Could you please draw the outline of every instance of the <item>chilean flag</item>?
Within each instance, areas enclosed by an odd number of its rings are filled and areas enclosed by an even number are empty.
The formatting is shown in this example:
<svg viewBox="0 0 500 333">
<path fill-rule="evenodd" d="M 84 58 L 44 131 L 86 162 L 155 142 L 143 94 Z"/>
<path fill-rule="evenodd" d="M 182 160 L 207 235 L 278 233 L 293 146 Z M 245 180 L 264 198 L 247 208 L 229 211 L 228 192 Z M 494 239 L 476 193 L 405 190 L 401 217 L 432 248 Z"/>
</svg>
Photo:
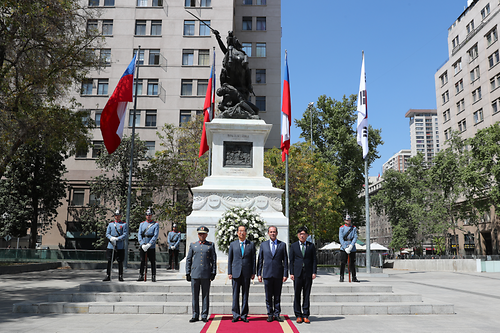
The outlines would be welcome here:
<svg viewBox="0 0 500 333">
<path fill-rule="evenodd" d="M 282 112 L 281 131 L 281 143 L 282 157 L 282 161 L 285 161 L 286 157 L 289 153 L 290 143 L 290 137 L 291 115 L 291 105 L 290 90 L 289 75 L 287 59 L 287 52 L 285 52 L 285 74 L 283 88 Z"/>
<path fill-rule="evenodd" d="M 120 144 L 122 139 L 125 120 L 125 116 L 127 107 L 127 103 L 133 101 L 133 91 L 134 75 L 136 64 L 137 52 L 120 79 L 113 93 L 106 104 L 101 115 L 100 123 L 100 127 L 104 142 L 104 144 L 109 154 L 112 154 Z"/>
<path fill-rule="evenodd" d="M 205 123 L 210 122 L 212 115 L 213 117 L 212 103 L 215 103 L 215 52 L 214 50 L 213 63 L 207 89 L 206 96 L 203 109 L 204 113 L 204 121 L 202 135 L 200 144 L 199 157 L 209 150 L 209 145 L 208 147 L 205 125 Z"/>
</svg>

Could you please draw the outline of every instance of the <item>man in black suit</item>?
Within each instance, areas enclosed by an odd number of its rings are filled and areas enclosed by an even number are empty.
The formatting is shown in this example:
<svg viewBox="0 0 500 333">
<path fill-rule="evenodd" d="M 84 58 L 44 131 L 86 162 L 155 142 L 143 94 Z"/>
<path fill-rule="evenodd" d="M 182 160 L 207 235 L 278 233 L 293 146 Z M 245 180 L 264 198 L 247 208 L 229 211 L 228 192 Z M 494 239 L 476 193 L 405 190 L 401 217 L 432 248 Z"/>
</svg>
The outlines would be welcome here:
<svg viewBox="0 0 500 333">
<path fill-rule="evenodd" d="M 291 245 L 290 254 L 290 278 L 294 283 L 294 310 L 297 323 L 310 323 L 309 317 L 310 313 L 309 309 L 310 303 L 310 293 L 312 285 L 312 280 L 316 278 L 317 268 L 316 250 L 314 244 L 306 241 L 308 234 L 308 229 L 304 226 L 298 229 L 297 234 L 299 240 Z M 301 309 L 301 294 L 303 291 L 303 303 Z"/>
<path fill-rule="evenodd" d="M 256 251 L 253 243 L 246 239 L 247 233 L 246 226 L 240 225 L 237 232 L 238 236 L 238 240 L 234 241 L 230 244 L 228 255 L 228 277 L 232 280 L 233 294 L 232 311 L 233 317 L 232 322 L 236 322 L 240 319 L 244 322 L 248 322 L 247 316 L 249 311 L 248 304 L 248 300 L 250 284 L 250 280 L 254 279 L 256 271 Z M 242 307 L 240 312 L 239 300 L 240 288 L 242 291 Z"/>
<path fill-rule="evenodd" d="M 261 244 L 258 259 L 257 270 L 259 283 L 264 279 L 264 284 L 266 299 L 266 304 L 268 317 L 267 321 L 272 323 L 273 319 L 283 323 L 283 320 L 280 316 L 281 311 L 280 302 L 283 281 L 284 283 L 288 277 L 288 257 L 285 243 L 277 239 L 278 229 L 274 226 L 270 226 L 268 229 L 268 233 L 270 240 Z"/>
</svg>

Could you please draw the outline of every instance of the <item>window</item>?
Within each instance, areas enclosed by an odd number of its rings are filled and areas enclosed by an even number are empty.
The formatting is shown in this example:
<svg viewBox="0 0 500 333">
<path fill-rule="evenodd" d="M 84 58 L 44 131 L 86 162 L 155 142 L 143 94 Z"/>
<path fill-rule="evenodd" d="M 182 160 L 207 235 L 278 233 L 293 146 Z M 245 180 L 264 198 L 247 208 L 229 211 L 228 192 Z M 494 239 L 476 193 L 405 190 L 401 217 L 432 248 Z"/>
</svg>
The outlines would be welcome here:
<svg viewBox="0 0 500 333">
<path fill-rule="evenodd" d="M 88 5 L 90 7 L 99 6 L 99 0 L 89 0 Z"/>
<path fill-rule="evenodd" d="M 257 17 L 256 20 L 256 30 L 263 31 L 267 30 L 266 29 L 266 17 Z"/>
<path fill-rule="evenodd" d="M 115 4 L 115 0 L 104 0 L 104 6 L 114 6 Z"/>
<path fill-rule="evenodd" d="M 81 94 L 84 95 L 92 95 L 93 84 L 93 80 L 91 79 L 84 79 L 82 83 L 82 89 Z"/>
<path fill-rule="evenodd" d="M 143 65 L 145 64 L 144 60 L 145 50 L 143 49 L 141 49 L 138 55 L 138 60 L 137 58 L 138 65 Z M 134 55 L 136 54 L 138 50 L 136 49 L 134 49 Z"/>
<path fill-rule="evenodd" d="M 100 52 L 100 61 L 103 66 L 110 66 L 111 64 L 111 49 L 101 49 Z"/>
<path fill-rule="evenodd" d="M 141 120 L 141 111 L 139 110 L 136 111 L 130 110 L 129 115 L 129 127 L 133 127 L 134 125 L 134 121 L 133 123 L 134 117 L 134 112 L 135 114 L 135 125 L 136 127 L 140 126 Z"/>
<path fill-rule="evenodd" d="M 243 0 L 243 5 L 252 5 L 252 0 Z"/>
<path fill-rule="evenodd" d="M 94 118 L 96 126 L 96 127 L 100 127 L 100 124 L 101 112 L 97 112 L 96 110 L 95 115 L 95 120 Z"/>
<path fill-rule="evenodd" d="M 482 98 L 481 89 L 481 87 L 478 88 L 472 92 L 472 102 L 474 103 L 478 101 Z"/>
<path fill-rule="evenodd" d="M 88 148 L 86 147 L 77 147 L 77 149 L 75 153 L 75 158 L 87 158 L 88 150 Z"/>
<path fill-rule="evenodd" d="M 452 47 L 454 48 L 458 46 L 459 44 L 459 36 L 457 36 L 453 38 L 452 43 Z"/>
<path fill-rule="evenodd" d="M 256 72 L 256 83 L 261 84 L 267 83 L 266 82 L 266 69 L 257 69 Z"/>
<path fill-rule="evenodd" d="M 195 28 L 195 21 L 193 20 L 187 20 L 185 21 L 184 22 L 184 33 L 183 31 L 184 36 L 194 36 Z"/>
<path fill-rule="evenodd" d="M 102 34 L 105 36 L 112 36 L 113 34 L 113 20 L 103 20 L 102 29 Z"/>
<path fill-rule="evenodd" d="M 147 151 L 146 156 L 150 158 L 151 158 L 155 156 L 155 142 L 153 141 L 146 141 L 145 144 Z"/>
<path fill-rule="evenodd" d="M 448 82 L 448 78 L 447 71 L 446 71 L 440 76 L 441 86 L 443 86 Z"/>
<path fill-rule="evenodd" d="M 185 0 L 185 7 L 196 7 L 196 0 Z"/>
<path fill-rule="evenodd" d="M 200 21 L 199 31 L 199 35 L 202 36 L 210 36 L 210 32 L 211 32 L 210 28 L 211 22 L 210 20 L 204 20 L 202 24 Z"/>
<path fill-rule="evenodd" d="M 497 29 L 496 27 L 486 34 L 487 46 L 488 47 L 492 44 L 498 39 Z"/>
<path fill-rule="evenodd" d="M 184 125 L 182 124 L 188 123 L 191 119 L 191 111 L 182 111 L 181 109 L 180 114 L 179 125 L 182 126 Z"/>
<path fill-rule="evenodd" d="M 500 55 L 498 50 L 493 53 L 493 54 L 488 57 L 489 64 L 489 68 L 491 68 L 496 65 L 499 61 L 500 59 Z"/>
<path fill-rule="evenodd" d="M 462 120 L 458 122 L 459 133 L 460 132 L 464 132 L 466 129 L 466 121 L 467 120 L 463 119 Z"/>
<path fill-rule="evenodd" d="M 92 35 L 96 35 L 99 33 L 98 26 L 98 21 L 96 20 L 89 20 L 87 23 L 87 34 Z"/>
<path fill-rule="evenodd" d="M 154 20 L 152 21 L 151 22 L 151 35 L 154 36 L 161 36 L 162 22 L 161 20 Z"/>
<path fill-rule="evenodd" d="M 488 16 L 490 12 L 490 7 L 488 3 L 481 11 L 481 15 L 483 20 L 486 16 Z"/>
<path fill-rule="evenodd" d="M 492 114 L 494 114 L 500 111 L 500 101 L 499 99 L 492 101 Z"/>
<path fill-rule="evenodd" d="M 247 54 L 248 57 L 251 57 L 252 55 L 252 44 L 250 43 L 242 43 L 242 47 L 243 51 Z"/>
<path fill-rule="evenodd" d="M 163 0 L 152 0 L 152 7 L 163 7 Z"/>
<path fill-rule="evenodd" d="M 468 50 L 469 60 L 470 62 L 477 58 L 478 56 L 478 47 L 477 42 L 473 47 Z"/>
<path fill-rule="evenodd" d="M 203 50 L 199 50 L 198 53 L 198 65 L 201 66 L 209 66 L 210 64 L 210 57 L 208 48 Z"/>
<path fill-rule="evenodd" d="M 74 206 L 83 206 L 84 204 L 85 190 L 83 189 L 74 189 L 73 192 L 73 199 L 71 204 Z"/>
<path fill-rule="evenodd" d="M 455 84 L 456 94 L 460 93 L 463 89 L 463 79 L 461 79 Z"/>
<path fill-rule="evenodd" d="M 146 113 L 145 126 L 148 127 L 156 127 L 157 115 L 157 111 L 155 110 L 147 110 Z"/>
<path fill-rule="evenodd" d="M 454 69 L 454 73 L 455 75 L 461 71 L 462 69 L 461 59 L 458 60 L 458 61 L 453 64 Z"/>
<path fill-rule="evenodd" d="M 470 73 L 470 77 L 472 83 L 473 82 L 480 78 L 480 75 L 479 66 L 475 67 Z"/>
<path fill-rule="evenodd" d="M 94 206 L 99 204 L 100 203 L 100 199 L 96 194 L 92 193 L 91 193 L 89 197 L 89 205 Z"/>
<path fill-rule="evenodd" d="M 266 112 L 266 96 L 256 96 L 256 105 L 260 111 Z"/>
<path fill-rule="evenodd" d="M 243 17 L 242 20 L 242 30 L 252 30 L 252 17 Z"/>
<path fill-rule="evenodd" d="M 155 49 L 153 50 L 149 50 L 149 65 L 159 65 L 160 63 L 160 51 L 159 49 Z"/>
<path fill-rule="evenodd" d="M 449 98 L 449 93 L 447 90 L 446 92 L 442 94 L 442 104 L 444 104 L 448 102 Z"/>
<path fill-rule="evenodd" d="M 136 80 L 138 79 L 134 80 L 134 85 L 133 90 L 134 88 L 134 93 L 135 95 L 136 87 L 136 83 L 137 85 L 137 95 L 142 95 L 143 89 L 143 81 L 142 79 Z"/>
<path fill-rule="evenodd" d="M 500 87 L 500 74 L 498 74 L 490 80 L 490 84 L 491 88 L 492 91 L 499 87 Z"/>
<path fill-rule="evenodd" d="M 100 155 L 104 145 L 103 142 L 104 141 L 94 141 L 92 147 L 92 158 L 98 158 Z"/>
<path fill-rule="evenodd" d="M 144 20 L 136 20 L 135 31 L 135 35 L 141 36 L 146 35 L 146 21 Z"/>
<path fill-rule="evenodd" d="M 183 50 L 182 61 L 182 65 L 185 66 L 191 66 L 193 65 L 194 55 L 194 50 L 192 50 L 186 49 L 188 50 Z"/>
<path fill-rule="evenodd" d="M 445 139 L 445 140 L 449 140 L 451 137 L 451 128 L 449 128 L 444 131 Z"/>
<path fill-rule="evenodd" d="M 266 43 L 256 43 L 256 57 L 266 57 Z"/>
<path fill-rule="evenodd" d="M 468 23 L 466 27 L 467 31 L 467 34 L 470 34 L 474 29 L 474 20 L 473 20 L 469 22 L 469 25 Z"/>
<path fill-rule="evenodd" d="M 457 109 L 457 114 L 458 114 L 464 111 L 465 109 L 465 104 L 464 99 L 461 99 L 460 101 L 456 103 Z"/>
<path fill-rule="evenodd" d="M 208 87 L 208 80 L 206 79 L 202 79 L 204 80 L 198 80 L 197 89 L 197 94 L 198 96 L 202 96 L 206 95 Z"/>
<path fill-rule="evenodd" d="M 192 94 L 192 89 L 193 83 L 191 79 L 182 79 L 181 82 L 181 95 L 184 96 L 191 96 Z"/>
<path fill-rule="evenodd" d="M 200 7 L 211 7 L 211 0 L 200 0 Z"/>
<path fill-rule="evenodd" d="M 474 115 L 474 123 L 476 124 L 483 121 L 484 120 L 483 115 L 483 110 L 481 109 L 477 110 L 479 111 L 474 112 L 473 117 Z"/>
<path fill-rule="evenodd" d="M 98 89 L 97 94 L 100 95 L 107 95 L 108 93 L 108 79 L 99 79 L 98 82 Z"/>
<path fill-rule="evenodd" d="M 158 95 L 158 79 L 149 79 L 148 82 L 148 86 L 147 95 L 151 96 L 155 96 Z"/>
<path fill-rule="evenodd" d="M 266 2 L 268 1 L 264 0 L 256 0 L 256 5 L 266 5 Z"/>
<path fill-rule="evenodd" d="M 137 6 L 140 7 L 146 7 L 147 5 L 147 0 L 137 0 Z"/>
<path fill-rule="evenodd" d="M 444 122 L 446 122 L 450 120 L 451 118 L 450 113 L 450 109 L 447 109 L 447 110 L 443 112 L 443 118 Z"/>
</svg>

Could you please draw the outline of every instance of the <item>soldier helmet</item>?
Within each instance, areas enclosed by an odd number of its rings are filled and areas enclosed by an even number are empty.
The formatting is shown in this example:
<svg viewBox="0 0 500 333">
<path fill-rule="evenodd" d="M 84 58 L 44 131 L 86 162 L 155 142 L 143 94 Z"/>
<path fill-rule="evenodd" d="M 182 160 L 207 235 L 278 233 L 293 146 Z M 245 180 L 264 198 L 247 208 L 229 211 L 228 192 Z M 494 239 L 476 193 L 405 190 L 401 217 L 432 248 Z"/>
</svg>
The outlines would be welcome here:
<svg viewBox="0 0 500 333">
<path fill-rule="evenodd" d="M 351 220 L 351 218 L 349 214 L 347 214 L 345 218 L 345 221 L 350 220 Z"/>
<path fill-rule="evenodd" d="M 209 231 L 209 229 L 208 228 L 204 226 L 201 226 L 197 228 L 197 232 L 200 233 L 208 233 Z"/>
<path fill-rule="evenodd" d="M 120 209 L 116 209 L 115 213 L 113 214 L 116 215 L 122 215 Z"/>
<path fill-rule="evenodd" d="M 172 226 L 172 228 L 176 228 L 177 226 L 178 225 L 174 223 Z"/>
<path fill-rule="evenodd" d="M 148 208 L 146 212 L 146 215 L 153 215 L 153 210 L 150 208 Z"/>
</svg>

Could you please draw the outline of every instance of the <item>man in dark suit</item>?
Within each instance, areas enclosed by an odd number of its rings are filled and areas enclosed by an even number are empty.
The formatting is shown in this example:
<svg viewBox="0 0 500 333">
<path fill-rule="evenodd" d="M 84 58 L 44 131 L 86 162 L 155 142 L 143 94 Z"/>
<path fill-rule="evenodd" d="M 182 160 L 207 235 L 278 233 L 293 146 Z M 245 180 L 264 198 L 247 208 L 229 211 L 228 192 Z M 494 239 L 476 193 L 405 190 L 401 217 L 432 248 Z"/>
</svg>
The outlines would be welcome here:
<svg viewBox="0 0 500 333">
<path fill-rule="evenodd" d="M 233 317 L 232 322 L 236 322 L 240 319 L 244 322 L 248 322 L 247 316 L 249 311 L 248 304 L 248 300 L 250 284 L 250 280 L 254 279 L 256 271 L 256 251 L 253 243 L 246 239 L 247 233 L 246 226 L 240 225 L 237 230 L 238 240 L 234 241 L 230 244 L 228 255 L 228 277 L 232 280 L 233 294 L 232 311 Z M 239 300 L 240 288 L 242 291 L 242 307 L 240 312 Z"/>
<path fill-rule="evenodd" d="M 266 299 L 266 304 L 268 317 L 267 321 L 272 323 L 273 319 L 283 323 L 283 320 L 280 316 L 281 311 L 280 302 L 283 281 L 284 283 L 288 277 L 288 257 L 285 243 L 277 239 L 278 229 L 274 226 L 270 226 L 268 229 L 268 233 L 270 240 L 261 244 L 258 259 L 257 270 L 259 283 L 264 279 L 264 284 Z"/>
<path fill-rule="evenodd" d="M 316 278 L 317 268 L 316 250 L 314 244 L 306 241 L 308 234 L 308 229 L 304 226 L 298 229 L 297 234 L 299 240 L 291 245 L 290 254 L 290 278 L 294 283 L 294 311 L 297 323 L 310 323 L 309 317 L 310 313 L 309 309 L 310 305 L 310 293 L 312 285 L 312 280 Z M 301 309 L 301 294 L 303 291 L 303 303 Z"/>
</svg>

